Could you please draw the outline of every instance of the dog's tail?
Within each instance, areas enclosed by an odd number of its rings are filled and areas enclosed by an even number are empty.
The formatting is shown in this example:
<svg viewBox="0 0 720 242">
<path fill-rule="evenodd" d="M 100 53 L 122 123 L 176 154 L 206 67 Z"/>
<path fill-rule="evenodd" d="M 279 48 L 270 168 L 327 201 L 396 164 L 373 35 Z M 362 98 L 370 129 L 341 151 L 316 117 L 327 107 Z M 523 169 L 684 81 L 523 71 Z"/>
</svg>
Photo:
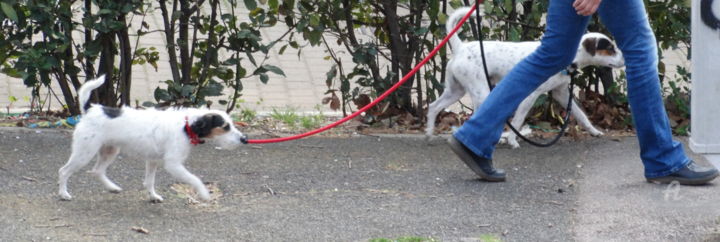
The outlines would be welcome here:
<svg viewBox="0 0 720 242">
<path fill-rule="evenodd" d="M 450 33 L 458 23 L 461 18 L 464 17 L 471 8 L 469 7 L 460 7 L 462 8 L 455 9 L 451 15 L 450 15 L 445 24 L 447 33 Z M 462 45 L 462 41 L 455 33 L 450 39 L 449 43 L 452 49 L 456 49 Z M 484 16 L 484 9 L 482 4 L 479 10 L 481 16 Z M 477 16 L 474 12 L 471 16 Z"/>
<path fill-rule="evenodd" d="M 101 86 L 105 81 L 105 75 L 103 75 L 95 79 L 87 81 L 81 87 L 78 92 L 78 97 L 79 105 L 82 105 L 81 110 L 82 114 L 85 114 L 88 109 L 90 108 L 90 104 L 89 101 L 92 90 L 93 90 Z"/>
</svg>

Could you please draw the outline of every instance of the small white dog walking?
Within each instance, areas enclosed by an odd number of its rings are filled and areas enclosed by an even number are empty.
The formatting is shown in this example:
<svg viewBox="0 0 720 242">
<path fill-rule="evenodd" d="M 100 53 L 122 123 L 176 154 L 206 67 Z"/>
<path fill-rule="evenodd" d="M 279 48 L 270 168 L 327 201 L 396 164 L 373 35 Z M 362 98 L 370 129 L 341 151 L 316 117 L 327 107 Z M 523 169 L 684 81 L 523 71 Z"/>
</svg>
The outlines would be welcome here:
<svg viewBox="0 0 720 242">
<path fill-rule="evenodd" d="M 163 110 L 139 110 L 128 107 L 114 108 L 88 103 L 92 91 L 104 83 L 106 77 L 102 76 L 96 79 L 86 82 L 80 89 L 78 93 L 83 115 L 73 134 L 72 153 L 67 163 L 59 171 L 59 195 L 64 201 L 72 198 L 67 189 L 67 181 L 71 175 L 86 165 L 97 155 L 98 159 L 92 171 L 110 192 L 118 192 L 123 190 L 106 176 L 106 170 L 122 149 L 126 154 L 139 158 L 146 159 L 146 170 L 144 184 L 152 201 L 160 202 L 164 199 L 157 194 L 154 188 L 156 170 L 161 165 L 174 177 L 192 186 L 202 200 L 209 200 L 211 196 L 201 180 L 186 169 L 183 164 L 190 152 L 192 145 L 204 143 L 204 138 L 213 141 L 223 148 L 230 149 L 247 142 L 247 137 L 234 127 L 232 120 L 226 113 L 213 110 L 188 108 Z"/>
<path fill-rule="evenodd" d="M 447 63 L 445 89 L 441 96 L 435 101 L 429 105 L 427 120 L 426 134 L 429 138 L 433 135 L 436 118 L 439 112 L 461 99 L 466 93 L 470 94 L 474 108 L 478 108 L 490 92 L 483 69 L 483 65 L 479 45 L 476 41 L 464 43 L 456 36 L 451 36 L 450 45 L 453 51 L 453 58 Z M 493 84 L 497 84 L 511 69 L 524 58 L 529 55 L 539 46 L 541 42 L 514 42 L 484 41 L 488 73 Z M 579 68 L 591 65 L 595 65 L 615 68 L 624 67 L 624 60 L 621 52 L 607 36 L 599 33 L 588 33 L 583 36 L 573 63 Z M 568 90 L 571 79 L 568 74 L 558 73 L 541 85 L 520 104 L 510 123 L 519 130 L 535 101 L 541 94 L 552 91 L 552 97 L 566 107 L 570 94 Z M 592 136 L 598 136 L 604 134 L 591 124 L 587 117 L 577 103 L 572 102 L 573 116 Z M 464 7 L 454 11 L 445 23 L 448 34 L 460 20 L 471 8 Z M 513 132 L 502 135 L 507 137 L 508 143 L 514 148 L 520 147 Z"/>
</svg>

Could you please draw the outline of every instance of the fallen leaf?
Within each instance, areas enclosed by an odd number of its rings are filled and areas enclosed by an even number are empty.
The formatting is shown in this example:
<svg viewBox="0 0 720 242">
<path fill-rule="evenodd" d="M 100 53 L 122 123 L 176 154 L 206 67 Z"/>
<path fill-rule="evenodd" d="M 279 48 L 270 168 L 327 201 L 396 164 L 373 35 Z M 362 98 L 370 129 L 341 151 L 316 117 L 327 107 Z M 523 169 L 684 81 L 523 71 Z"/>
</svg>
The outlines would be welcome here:
<svg viewBox="0 0 720 242">
<path fill-rule="evenodd" d="M 33 182 L 36 182 L 37 180 L 37 179 L 25 176 L 22 176 L 22 179 Z"/>
<path fill-rule="evenodd" d="M 135 226 L 130 229 L 132 230 L 139 233 L 145 234 L 149 234 L 149 231 L 146 229 L 142 227 L 140 227 Z"/>
<path fill-rule="evenodd" d="M 333 92 L 332 95 L 330 104 L 330 108 L 333 110 L 339 110 L 341 105 L 340 100 L 337 95 Z"/>
<path fill-rule="evenodd" d="M 361 109 L 367 105 L 371 103 L 371 99 L 368 95 L 364 94 L 360 94 L 357 98 L 353 100 L 353 103 L 356 105 L 357 109 Z"/>
</svg>

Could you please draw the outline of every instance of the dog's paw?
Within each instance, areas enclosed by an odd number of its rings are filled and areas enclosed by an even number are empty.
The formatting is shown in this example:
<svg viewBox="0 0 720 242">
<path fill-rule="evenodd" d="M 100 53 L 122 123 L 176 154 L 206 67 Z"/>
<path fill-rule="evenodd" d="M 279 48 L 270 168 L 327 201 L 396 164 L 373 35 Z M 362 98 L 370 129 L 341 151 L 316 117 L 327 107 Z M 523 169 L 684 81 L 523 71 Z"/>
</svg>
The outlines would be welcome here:
<svg viewBox="0 0 720 242">
<path fill-rule="evenodd" d="M 209 201 L 211 200 L 209 192 L 207 189 L 203 189 L 203 190 L 198 191 L 198 195 L 201 200 L 205 201 Z"/>
<path fill-rule="evenodd" d="M 107 188 L 109 192 L 114 193 L 119 193 L 123 191 L 124 190 L 120 187 L 116 185 L 112 185 L 114 186 L 108 186 Z"/>
<path fill-rule="evenodd" d="M 72 196 L 67 192 L 60 192 L 59 195 L 61 200 L 65 201 L 69 201 L 72 200 Z"/>
<path fill-rule="evenodd" d="M 163 197 L 162 197 L 158 195 L 154 195 L 156 196 L 151 196 L 150 201 L 152 203 L 162 203 L 164 201 Z"/>
<path fill-rule="evenodd" d="M 508 137 L 501 137 L 498 142 L 498 144 L 506 144 L 508 143 L 507 138 Z"/>
<path fill-rule="evenodd" d="M 429 144 L 430 143 L 435 140 L 436 140 L 437 136 L 430 134 L 426 134 L 424 140 L 425 142 Z"/>
<path fill-rule="evenodd" d="M 601 136 L 605 135 L 604 134 L 603 132 L 596 129 L 592 130 L 589 131 L 591 135 L 596 137 Z"/>
<path fill-rule="evenodd" d="M 508 144 L 510 145 L 512 149 L 516 149 L 520 147 L 519 143 L 515 140 L 514 139 L 512 140 L 508 140 Z"/>
</svg>

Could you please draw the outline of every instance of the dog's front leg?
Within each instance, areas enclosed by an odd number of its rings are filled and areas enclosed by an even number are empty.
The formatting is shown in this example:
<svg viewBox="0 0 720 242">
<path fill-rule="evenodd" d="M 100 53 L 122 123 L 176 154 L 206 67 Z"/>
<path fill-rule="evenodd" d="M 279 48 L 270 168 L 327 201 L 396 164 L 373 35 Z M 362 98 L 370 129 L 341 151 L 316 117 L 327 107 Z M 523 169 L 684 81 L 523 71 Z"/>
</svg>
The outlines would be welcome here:
<svg viewBox="0 0 720 242">
<path fill-rule="evenodd" d="M 163 200 L 162 196 L 161 196 L 156 193 L 154 185 L 155 185 L 155 176 L 159 163 L 156 161 L 152 161 L 148 160 L 150 161 L 146 161 L 146 170 L 145 179 L 143 184 L 146 188 L 149 193 L 151 202 L 162 202 Z"/>
<path fill-rule="evenodd" d="M 511 121 L 511 125 L 516 129 L 521 131 L 526 117 L 529 112 L 532 108 L 532 106 L 537 98 L 540 96 L 540 92 L 536 92 L 531 93 L 526 99 L 524 99 L 518 107 Z M 507 131 L 509 132 L 507 140 L 508 144 L 514 149 L 520 147 L 516 137 L 517 137 L 515 133 L 511 131 Z"/>
<path fill-rule="evenodd" d="M 209 201 L 210 197 L 209 192 L 203 183 L 199 178 L 188 171 L 182 164 L 186 156 L 181 158 L 173 156 L 165 157 L 165 162 L 164 167 L 171 175 L 180 180 L 192 186 L 196 191 L 198 195 L 201 199 L 205 201 Z"/>
</svg>

